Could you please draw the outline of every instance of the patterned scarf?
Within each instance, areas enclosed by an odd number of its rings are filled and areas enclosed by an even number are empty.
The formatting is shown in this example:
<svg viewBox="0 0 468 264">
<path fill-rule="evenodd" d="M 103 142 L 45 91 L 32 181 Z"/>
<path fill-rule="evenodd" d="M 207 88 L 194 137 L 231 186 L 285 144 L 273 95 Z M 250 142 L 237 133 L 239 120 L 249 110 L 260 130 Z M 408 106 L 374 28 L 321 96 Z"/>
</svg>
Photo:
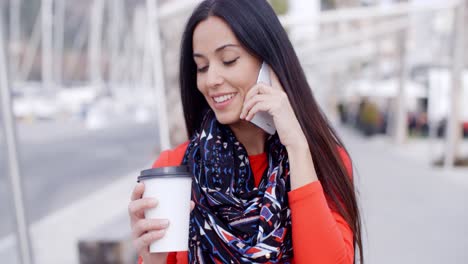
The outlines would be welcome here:
<svg viewBox="0 0 468 264">
<path fill-rule="evenodd" d="M 286 193 L 290 190 L 289 175 L 289 164 L 286 150 L 276 134 L 268 138 L 266 145 L 268 156 L 268 169 L 263 176 L 258 187 L 255 186 L 253 173 L 249 165 L 248 155 L 243 145 L 238 141 L 230 128 L 219 123 L 212 111 L 208 111 L 204 117 L 201 127 L 191 140 L 182 163 L 188 165 L 194 176 L 192 188 L 192 198 L 196 205 L 190 216 L 189 263 L 288 263 L 292 257 L 291 216 Z"/>
</svg>

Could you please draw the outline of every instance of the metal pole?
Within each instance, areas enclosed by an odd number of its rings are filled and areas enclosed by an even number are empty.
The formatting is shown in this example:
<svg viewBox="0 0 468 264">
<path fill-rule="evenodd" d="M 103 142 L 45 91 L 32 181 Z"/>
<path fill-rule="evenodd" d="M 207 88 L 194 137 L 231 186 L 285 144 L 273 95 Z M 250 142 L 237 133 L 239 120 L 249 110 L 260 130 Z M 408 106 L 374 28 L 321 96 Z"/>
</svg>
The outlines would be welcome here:
<svg viewBox="0 0 468 264">
<path fill-rule="evenodd" d="M 147 37 L 144 33 L 145 33 L 147 29 L 145 9 L 143 6 L 136 6 L 133 17 L 133 37 L 135 45 L 134 50 L 134 70 L 132 74 L 135 85 L 134 89 L 141 88 L 145 89 L 150 86 L 148 64 L 149 56 L 148 52 L 149 48 Z"/>
<path fill-rule="evenodd" d="M 18 57 L 16 53 L 18 48 L 20 44 L 20 27 L 21 29 L 20 22 L 20 10 L 21 0 L 10 0 L 10 5 L 11 3 L 10 10 L 10 33 L 9 31 L 10 36 L 9 39 L 10 43 L 10 47 L 14 47 L 13 48 L 10 53 L 11 55 L 9 60 L 10 66 L 10 78 L 13 83 L 17 77 Z"/>
<path fill-rule="evenodd" d="M 119 70 L 121 66 L 121 62 L 122 60 L 120 54 L 121 44 L 122 26 L 124 23 L 123 3 L 119 0 L 113 0 L 109 2 L 110 8 L 110 18 L 111 22 L 109 26 L 109 33 L 110 57 L 110 82 L 113 88 L 119 83 L 120 74 Z"/>
<path fill-rule="evenodd" d="M 55 83 L 58 87 L 62 87 L 63 71 L 63 63 L 64 41 L 64 29 L 65 9 L 66 5 L 65 0 L 56 0 L 56 13 L 55 22 L 56 20 L 55 29 L 54 45 L 55 47 L 55 56 L 54 69 Z"/>
<path fill-rule="evenodd" d="M 78 32 L 75 36 L 71 47 L 71 51 L 75 54 L 80 53 L 78 54 L 82 54 L 83 48 L 88 38 L 87 30 L 85 24 L 87 24 L 83 21 L 80 25 L 78 31 Z M 68 63 L 69 71 L 71 74 L 76 74 L 78 71 L 80 61 L 80 57 L 75 55 L 69 64 Z M 73 75 L 72 78 L 77 76 Z"/>
<path fill-rule="evenodd" d="M 465 4 L 465 0 L 462 0 L 456 9 L 454 9 L 455 14 L 454 41 L 454 49 L 452 60 L 452 73 L 451 106 L 448 117 L 445 158 L 444 163 L 446 169 L 451 169 L 454 165 L 457 153 L 457 144 L 459 141 L 461 136 L 460 117 L 460 100 L 462 92 L 463 82 L 464 58 L 464 36 Z"/>
<path fill-rule="evenodd" d="M 132 22 L 128 21 L 129 26 L 126 26 L 123 32 L 123 45 L 122 50 L 123 56 L 123 60 L 121 63 L 121 67 L 119 71 L 121 75 L 122 81 L 125 85 L 126 89 L 129 89 L 130 86 L 134 84 L 131 83 L 131 79 L 133 68 L 133 56 L 132 58 L 133 52 L 133 39 L 132 37 L 133 35 L 131 23 Z"/>
<path fill-rule="evenodd" d="M 399 50 L 400 67 L 399 72 L 399 79 L 398 84 L 399 88 L 395 104 L 395 123 L 394 127 L 395 131 L 394 137 L 396 144 L 401 144 L 405 142 L 407 137 L 407 118 L 406 95 L 405 86 L 407 79 L 408 72 L 407 72 L 406 49 L 406 41 L 407 31 L 403 30 L 398 34 Z"/>
<path fill-rule="evenodd" d="M 11 94 L 9 89 L 10 85 L 8 77 L 8 73 L 3 38 L 3 23 L 2 12 L 0 12 L 0 92 L 2 111 L 4 132 L 6 141 L 9 169 L 9 173 L 14 204 L 16 221 L 16 230 L 19 243 L 19 256 L 22 264 L 33 264 L 33 258 L 31 244 L 28 227 L 27 218 L 25 210 L 23 197 L 18 156 L 15 125 L 12 110 Z"/>
<path fill-rule="evenodd" d="M 146 34 L 146 32 L 150 32 L 148 15 L 147 12 L 147 8 L 140 8 L 136 9 L 136 13 L 140 14 L 134 17 L 138 19 L 136 21 L 136 39 L 140 40 L 141 37 L 141 51 L 139 54 L 141 57 L 140 62 L 141 60 L 140 67 L 141 69 L 138 77 L 141 81 L 141 87 L 144 89 L 150 89 L 151 85 L 151 73 L 152 69 L 151 56 L 151 34 Z"/>
<path fill-rule="evenodd" d="M 88 60 L 89 76 L 91 80 L 92 85 L 96 88 L 98 92 L 103 92 L 102 78 L 101 67 L 101 63 L 102 55 L 101 57 L 102 37 L 102 28 L 104 5 L 104 0 L 94 0 L 91 7 L 90 22 L 90 28 L 89 35 L 90 33 L 88 48 Z"/>
<path fill-rule="evenodd" d="M 138 22 L 141 18 L 137 15 L 141 14 L 140 7 L 136 7 L 133 13 L 131 36 L 132 36 L 132 59 L 130 75 L 131 83 L 131 89 L 135 90 L 135 88 L 139 86 L 142 87 L 142 79 L 140 78 L 142 70 L 142 63 L 143 59 L 140 55 L 142 49 L 139 41 L 140 35 L 138 34 L 139 26 Z"/>
<path fill-rule="evenodd" d="M 167 114 L 166 101 L 164 77 L 163 64 L 163 58 L 161 50 L 161 44 L 159 28 L 159 23 L 157 15 L 157 8 L 155 0 L 147 0 L 147 7 L 149 24 L 148 24 L 151 56 L 153 64 L 152 66 L 153 72 L 153 78 L 155 85 L 158 112 L 159 132 L 161 148 L 162 150 L 170 148 L 169 126 Z"/>
<path fill-rule="evenodd" d="M 19 40 L 20 32 L 20 4 L 21 0 L 10 0 L 10 29 L 10 33 L 9 31 L 10 36 L 9 40 L 13 42 L 12 43 L 16 45 Z"/>
<path fill-rule="evenodd" d="M 52 30 L 53 6 L 53 0 L 42 0 L 41 12 L 42 32 L 42 70 L 41 68 L 42 76 L 42 80 L 43 88 L 48 91 L 52 90 L 53 80 L 53 71 L 52 67 L 53 55 L 52 51 L 53 47 L 52 37 L 53 39 Z"/>
<path fill-rule="evenodd" d="M 41 17 L 40 13 L 43 11 L 39 11 L 39 14 L 38 14 L 34 24 L 33 30 L 29 39 L 24 57 L 24 61 L 22 64 L 22 68 L 18 66 L 18 79 L 24 81 L 28 80 L 30 74 L 32 70 L 35 58 L 36 58 L 38 47 L 40 46 L 39 42 L 42 38 L 40 30 L 41 26 L 41 22 L 40 21 Z"/>
</svg>

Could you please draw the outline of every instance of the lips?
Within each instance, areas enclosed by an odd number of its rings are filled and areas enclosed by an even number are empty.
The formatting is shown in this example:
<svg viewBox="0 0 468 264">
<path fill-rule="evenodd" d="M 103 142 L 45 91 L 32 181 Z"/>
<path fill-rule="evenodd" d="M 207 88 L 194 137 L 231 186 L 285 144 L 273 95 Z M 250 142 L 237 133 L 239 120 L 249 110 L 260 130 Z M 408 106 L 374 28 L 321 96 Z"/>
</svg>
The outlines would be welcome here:
<svg viewBox="0 0 468 264">
<path fill-rule="evenodd" d="M 217 94 L 211 97 L 213 101 L 214 105 L 214 107 L 218 110 L 222 110 L 228 106 L 236 97 L 236 95 L 239 93 L 226 93 L 222 94 Z"/>
<path fill-rule="evenodd" d="M 229 93 L 231 94 L 227 94 L 215 96 L 212 97 L 216 104 L 217 103 L 222 103 L 229 100 L 237 94 L 235 93 Z"/>
</svg>

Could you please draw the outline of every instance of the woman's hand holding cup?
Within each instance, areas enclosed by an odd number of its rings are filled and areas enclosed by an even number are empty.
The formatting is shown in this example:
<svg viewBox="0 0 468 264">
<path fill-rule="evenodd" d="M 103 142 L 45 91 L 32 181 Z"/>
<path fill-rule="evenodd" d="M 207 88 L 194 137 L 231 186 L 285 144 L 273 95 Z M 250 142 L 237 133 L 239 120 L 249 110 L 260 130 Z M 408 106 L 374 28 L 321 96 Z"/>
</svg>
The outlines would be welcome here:
<svg viewBox="0 0 468 264">
<path fill-rule="evenodd" d="M 165 234 L 165 232 L 170 223 L 167 219 L 145 219 L 145 210 L 157 207 L 158 201 L 153 198 L 142 198 L 146 186 L 142 183 L 138 183 L 134 188 L 128 208 L 131 224 L 133 243 L 138 253 L 143 259 L 144 263 L 166 263 L 167 252 L 155 253 L 149 253 L 149 245 L 153 242 L 161 239 Z M 191 211 L 194 207 L 194 203 L 191 200 Z"/>
</svg>

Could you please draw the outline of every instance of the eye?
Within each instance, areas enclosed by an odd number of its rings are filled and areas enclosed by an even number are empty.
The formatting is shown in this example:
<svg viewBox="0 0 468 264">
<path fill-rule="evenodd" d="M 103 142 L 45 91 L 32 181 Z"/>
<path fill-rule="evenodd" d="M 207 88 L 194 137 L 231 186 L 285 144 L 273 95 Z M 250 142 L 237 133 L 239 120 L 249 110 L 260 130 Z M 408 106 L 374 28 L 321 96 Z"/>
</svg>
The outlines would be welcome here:
<svg viewBox="0 0 468 264">
<path fill-rule="evenodd" d="M 206 72 L 208 68 L 208 66 L 204 66 L 206 67 L 198 68 L 197 67 L 197 72 Z"/>
<path fill-rule="evenodd" d="M 226 65 L 231 65 L 235 63 L 239 58 L 238 56 L 237 58 L 236 58 L 233 60 L 229 61 L 225 61 L 223 62 L 225 66 Z"/>
</svg>

